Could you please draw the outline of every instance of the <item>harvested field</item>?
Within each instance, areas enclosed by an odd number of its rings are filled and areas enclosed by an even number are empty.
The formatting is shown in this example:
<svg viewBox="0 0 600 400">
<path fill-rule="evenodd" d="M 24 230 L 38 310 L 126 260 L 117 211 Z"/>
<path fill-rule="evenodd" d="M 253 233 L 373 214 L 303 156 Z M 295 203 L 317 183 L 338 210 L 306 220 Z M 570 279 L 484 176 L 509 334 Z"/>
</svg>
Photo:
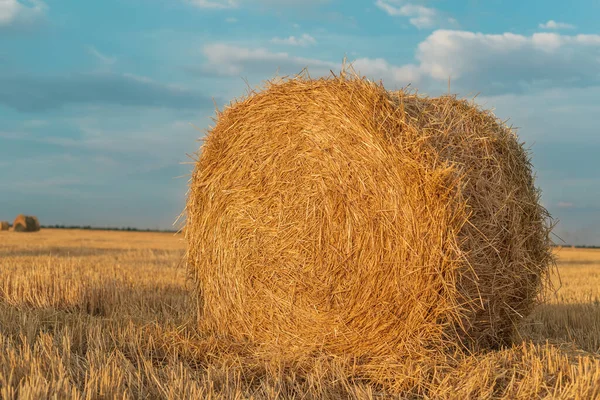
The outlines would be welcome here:
<svg viewBox="0 0 600 400">
<path fill-rule="evenodd" d="M 0 243 L 0 397 L 4 399 L 75 398 L 252 398 L 259 399 L 290 398 L 325 399 L 356 398 L 361 399 L 398 398 L 356 376 L 347 376 L 343 358 L 315 359 L 307 370 L 294 371 L 285 363 L 264 363 L 249 352 L 245 343 L 212 336 L 197 329 L 192 283 L 188 283 L 183 262 L 184 238 L 171 234 L 56 230 L 46 229 L 34 236 L 3 231 Z M 481 352 L 436 365 L 405 365 L 395 371 L 413 380 L 414 389 L 403 393 L 402 398 L 489 398 L 524 399 L 537 398 L 592 399 L 600 395 L 600 250 L 562 249 L 558 254 L 558 267 L 562 280 L 556 296 L 549 294 L 547 304 L 537 307 L 519 330 L 521 342 L 498 351 Z"/>
</svg>

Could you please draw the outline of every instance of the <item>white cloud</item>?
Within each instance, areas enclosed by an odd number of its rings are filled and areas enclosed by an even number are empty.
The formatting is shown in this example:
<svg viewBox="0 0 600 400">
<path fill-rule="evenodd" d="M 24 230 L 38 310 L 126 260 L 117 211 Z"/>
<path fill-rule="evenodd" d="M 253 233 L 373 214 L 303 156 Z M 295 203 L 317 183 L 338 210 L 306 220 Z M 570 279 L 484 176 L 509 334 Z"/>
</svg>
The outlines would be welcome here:
<svg viewBox="0 0 600 400">
<path fill-rule="evenodd" d="M 47 7 L 45 3 L 40 0 L 31 0 L 23 2 L 20 2 L 16 0 L 0 0 L 0 28 L 4 27 L 8 27 L 16 25 L 25 25 L 32 24 L 45 14 Z"/>
<path fill-rule="evenodd" d="M 240 7 L 243 3 L 247 3 L 250 5 L 255 5 L 256 1 L 252 2 L 249 0 L 187 0 L 187 2 L 196 7 L 210 9 L 227 9 Z M 274 6 L 297 6 L 316 5 L 329 2 L 331 0 L 259 0 L 258 3 L 262 3 L 263 5 Z"/>
<path fill-rule="evenodd" d="M 363 58 L 359 58 L 352 63 L 354 70 L 361 75 L 373 80 L 382 80 L 386 86 L 392 85 L 397 86 L 405 86 L 409 84 L 413 84 L 418 83 L 421 78 L 421 74 L 418 67 L 415 65 L 409 64 L 401 66 L 396 66 L 389 64 L 386 60 L 379 58 L 375 59 Z"/>
<path fill-rule="evenodd" d="M 551 33 L 535 33 L 531 38 L 532 43 L 533 47 L 542 51 L 551 53 L 554 52 L 561 47 L 564 41 L 563 37 L 557 34 Z"/>
<path fill-rule="evenodd" d="M 204 47 L 203 52 L 207 59 L 207 63 L 204 65 L 203 70 L 223 75 L 235 76 L 243 73 L 259 75 L 263 76 L 275 73 L 279 70 L 280 75 L 291 75 L 299 73 L 303 68 L 308 67 L 311 74 L 318 75 L 323 75 L 328 74 L 330 69 L 334 70 L 339 69 L 340 64 L 316 59 L 293 56 L 285 52 L 279 52 L 275 53 L 263 48 L 258 48 L 252 49 L 226 44 L 209 44 Z"/>
<path fill-rule="evenodd" d="M 88 46 L 87 49 L 88 53 L 92 55 L 104 64 L 109 65 L 114 65 L 116 61 L 116 57 L 114 57 L 108 56 L 102 53 L 93 46 Z"/>
<path fill-rule="evenodd" d="M 557 207 L 562 208 L 571 208 L 575 205 L 571 202 L 566 202 L 562 201 L 557 203 Z"/>
<path fill-rule="evenodd" d="M 534 87 L 543 87 L 583 85 L 600 82 L 600 75 L 598 71 L 600 66 L 600 35 L 583 35 L 569 36 L 552 33 L 536 33 L 530 36 L 526 36 L 509 33 L 499 34 L 486 34 L 463 31 L 447 30 L 437 30 L 419 45 L 416 56 L 420 72 L 434 80 L 445 81 L 450 77 L 471 89 L 506 92 Z"/>
<path fill-rule="evenodd" d="M 235 8 L 239 6 L 239 2 L 235 0 L 188 0 L 189 3 L 195 6 L 200 8 L 215 9 L 222 9 Z"/>
<path fill-rule="evenodd" d="M 257 0 L 261 3 L 268 5 L 300 6 L 300 7 L 308 5 L 314 5 L 312 6 L 328 3 L 332 0 Z M 246 2 L 250 3 L 250 0 L 241 0 Z"/>
<path fill-rule="evenodd" d="M 394 64 L 382 58 L 357 58 L 353 63 L 355 70 L 373 80 L 383 79 L 385 85 L 396 86 L 412 85 L 433 94 L 447 90 L 447 82 L 450 77 L 452 91 L 466 95 L 480 93 L 487 96 L 511 93 L 537 92 L 554 88 L 580 88 L 600 86 L 600 35 L 564 35 L 546 32 L 527 36 L 510 33 L 490 34 L 453 30 L 436 30 L 420 43 L 416 52 L 414 63 Z M 248 48 L 225 44 L 212 44 L 204 47 L 203 51 L 207 61 L 199 73 L 206 72 L 233 76 L 243 74 L 265 78 L 279 70 L 281 75 L 292 75 L 307 67 L 312 76 L 328 75 L 330 70 L 339 71 L 340 63 L 317 59 L 298 57 L 286 52 L 275 52 L 262 48 Z"/>
<path fill-rule="evenodd" d="M 17 1 L 13 0 L 0 0 L 0 25 L 7 25 L 13 21 L 16 17 L 18 13 L 21 6 Z"/>
<path fill-rule="evenodd" d="M 543 23 L 539 24 L 539 28 L 546 29 L 551 29 L 555 30 L 564 29 L 574 29 L 575 27 L 576 26 L 567 23 L 557 22 L 553 20 L 550 20 L 545 23 Z"/>
<path fill-rule="evenodd" d="M 297 74 L 304 68 L 308 68 L 309 74 L 314 77 L 327 76 L 333 71 L 337 73 L 342 67 L 341 56 L 338 62 L 294 56 L 286 52 L 273 52 L 263 48 L 248 48 L 226 44 L 217 43 L 205 46 L 203 51 L 207 61 L 201 68 L 189 68 L 190 72 L 200 75 L 211 73 L 226 76 L 232 76 L 247 75 L 264 79 L 269 77 L 277 72 L 280 76 Z M 374 59 L 368 58 L 361 58 L 354 60 L 348 60 L 356 72 L 374 81 L 383 80 L 385 85 L 399 87 L 417 83 L 423 78 L 418 66 L 412 64 L 397 66 L 392 64 L 381 58 Z"/>
<path fill-rule="evenodd" d="M 439 25 L 443 22 L 443 18 L 436 9 L 410 3 L 400 0 L 377 0 L 375 3 L 376 6 L 391 16 L 408 17 L 411 24 L 420 29 L 432 28 L 433 27 Z M 446 21 L 452 24 L 456 24 L 456 19 L 450 18 Z"/>
<path fill-rule="evenodd" d="M 315 38 L 308 34 L 303 34 L 301 37 L 291 36 L 287 38 L 280 38 L 276 37 L 270 40 L 272 43 L 279 44 L 305 47 L 316 44 Z"/>
</svg>

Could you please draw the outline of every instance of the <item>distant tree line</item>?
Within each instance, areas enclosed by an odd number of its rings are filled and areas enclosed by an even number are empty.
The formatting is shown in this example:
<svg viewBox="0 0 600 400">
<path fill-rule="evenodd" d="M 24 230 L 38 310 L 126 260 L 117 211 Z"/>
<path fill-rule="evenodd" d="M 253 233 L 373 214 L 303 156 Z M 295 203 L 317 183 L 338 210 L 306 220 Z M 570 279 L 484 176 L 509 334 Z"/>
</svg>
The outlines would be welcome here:
<svg viewBox="0 0 600 400">
<path fill-rule="evenodd" d="M 69 229 L 92 230 L 115 231 L 143 232 L 149 232 L 172 233 L 176 233 L 178 230 L 158 229 L 141 229 L 133 227 L 96 227 L 88 225 L 83 226 L 75 225 L 61 225 L 58 224 L 54 225 L 42 225 L 42 228 L 53 229 Z"/>
<path fill-rule="evenodd" d="M 596 249 L 600 248 L 600 246 L 594 245 L 580 245 L 562 244 L 555 244 L 551 245 L 554 247 L 577 248 L 581 248 Z"/>
<path fill-rule="evenodd" d="M 133 227 L 95 227 L 88 225 L 83 226 L 75 225 L 58 225 L 43 225 L 40 227 L 51 229 L 69 229 L 92 230 L 117 231 L 142 232 L 148 232 L 171 233 L 175 233 L 179 231 L 170 229 L 141 229 Z M 599 249 L 600 245 L 582 245 L 560 244 L 553 244 L 552 247 L 566 247 L 590 249 Z"/>
</svg>

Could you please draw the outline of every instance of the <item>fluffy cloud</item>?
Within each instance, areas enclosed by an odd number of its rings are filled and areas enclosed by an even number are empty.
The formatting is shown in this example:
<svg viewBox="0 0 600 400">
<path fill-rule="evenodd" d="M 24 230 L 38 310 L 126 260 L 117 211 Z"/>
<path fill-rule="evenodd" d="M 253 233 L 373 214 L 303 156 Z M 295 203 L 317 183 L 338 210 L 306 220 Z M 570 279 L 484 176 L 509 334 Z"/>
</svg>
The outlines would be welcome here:
<svg viewBox="0 0 600 400">
<path fill-rule="evenodd" d="M 135 106 L 190 109 L 197 108 L 208 108 L 213 106 L 213 102 L 209 97 L 199 93 L 171 86 L 158 83 L 146 78 L 129 75 L 109 73 L 96 73 L 92 74 L 76 74 L 65 76 L 37 77 L 19 75 L 15 76 L 0 76 L 0 103 L 20 111 L 29 112 L 41 111 L 59 108 L 66 105 L 76 104 L 114 104 L 128 106 Z"/>
<path fill-rule="evenodd" d="M 377 0 L 375 3 L 376 6 L 391 16 L 395 16 L 408 17 L 411 24 L 420 29 L 431 28 L 443 23 L 443 19 L 438 10 L 420 5 L 411 4 L 401 0 Z M 457 22 L 451 18 L 446 21 L 452 23 Z"/>
<path fill-rule="evenodd" d="M 0 28 L 7 27 L 32 24 L 33 23 L 43 16 L 46 11 L 47 7 L 44 2 L 37 0 L 31 0 L 24 2 L 20 2 L 16 0 L 0 0 Z"/>
<path fill-rule="evenodd" d="M 574 29 L 575 27 L 576 26 L 567 23 L 557 22 L 553 20 L 550 20 L 545 23 L 539 24 L 539 28 L 546 29 L 551 29 L 555 30 L 564 29 Z"/>
<path fill-rule="evenodd" d="M 451 78 L 452 90 L 465 94 L 480 92 L 485 95 L 494 95 L 561 88 L 592 87 L 600 84 L 600 35 L 564 35 L 546 32 L 537 33 L 527 36 L 510 33 L 488 34 L 454 30 L 436 30 L 420 43 L 415 55 L 416 62 L 397 66 L 382 58 L 360 58 L 352 62 L 355 70 L 373 80 L 383 80 L 386 85 L 399 87 L 411 84 L 432 93 L 445 91 L 447 80 Z M 330 70 L 339 70 L 340 63 L 317 59 L 298 57 L 286 52 L 273 52 L 264 48 L 247 48 L 225 44 L 212 44 L 204 47 L 203 51 L 207 61 L 201 69 L 194 72 L 234 76 L 243 74 L 266 77 L 274 73 L 279 68 L 282 75 L 295 74 L 307 66 L 312 76 L 328 75 Z"/>
<path fill-rule="evenodd" d="M 530 36 L 526 36 L 509 33 L 499 34 L 486 34 L 463 31 L 439 30 L 434 32 L 423 42 L 419 45 L 416 57 L 419 62 L 419 71 L 433 80 L 444 81 L 451 78 L 469 89 L 485 88 L 488 92 L 502 92 L 521 91 L 528 88 L 542 88 L 560 86 L 581 86 L 594 85 L 600 82 L 598 70 L 600 66 L 600 35 L 582 35 L 568 36 L 551 33 L 536 33 Z"/>
<path fill-rule="evenodd" d="M 308 5 L 313 6 L 317 6 L 317 5 L 329 3 L 332 0 L 259 0 L 257 1 L 265 5 L 276 6 L 299 7 L 303 7 Z M 240 0 L 247 3 L 252 4 L 250 0 Z"/>
<path fill-rule="evenodd" d="M 316 44 L 315 38 L 308 34 L 304 34 L 300 37 L 292 36 L 285 38 L 275 38 L 271 39 L 271 43 L 279 44 L 305 47 Z"/>
<path fill-rule="evenodd" d="M 389 63 L 385 60 L 380 58 L 375 59 L 363 58 L 359 58 L 352 63 L 354 70 L 361 75 L 374 80 L 383 80 L 386 85 L 403 86 L 418 82 L 421 78 L 421 74 L 419 69 L 416 65 L 409 64 L 401 66 L 396 66 Z"/>
<path fill-rule="evenodd" d="M 221 9 L 236 8 L 241 6 L 245 3 L 252 4 L 249 0 L 187 0 L 187 2 L 196 7 L 210 9 Z M 329 0 L 259 0 L 258 2 L 264 5 L 275 6 L 295 6 L 316 5 L 329 2 Z"/>
<path fill-rule="evenodd" d="M 557 207 L 562 208 L 570 208 L 574 207 L 574 204 L 571 202 L 567 202 L 561 201 L 556 204 Z"/>
<path fill-rule="evenodd" d="M 337 62 L 294 56 L 286 52 L 273 52 L 263 48 L 248 48 L 225 44 L 211 44 L 204 47 L 203 51 L 207 61 L 202 68 L 187 68 L 191 72 L 199 75 L 210 73 L 225 76 L 235 76 L 245 74 L 265 78 L 277 72 L 281 75 L 293 75 L 299 73 L 303 68 L 307 68 L 312 76 L 327 76 L 332 71 L 339 71 L 342 66 L 341 61 Z M 351 63 L 356 72 L 369 78 L 375 80 L 383 79 L 386 83 L 390 83 L 397 86 L 404 86 L 408 84 L 417 82 L 422 76 L 418 66 L 412 65 L 395 66 L 382 59 L 358 58 Z"/>
<path fill-rule="evenodd" d="M 202 73 L 209 72 L 221 75 L 228 75 L 232 76 L 239 75 L 243 73 L 263 76 L 272 74 L 278 71 L 280 75 L 291 75 L 299 73 L 303 68 L 308 67 L 311 74 L 318 75 L 328 74 L 330 69 L 339 69 L 340 64 L 316 59 L 293 56 L 285 52 L 279 52 L 275 53 L 263 48 L 250 49 L 233 45 L 223 44 L 212 44 L 204 46 L 203 51 L 207 61 L 201 70 L 195 70 L 194 72 Z"/>
<path fill-rule="evenodd" d="M 239 6 L 239 2 L 235 0 L 187 0 L 192 5 L 200 8 L 215 9 L 220 9 L 235 8 Z"/>
</svg>

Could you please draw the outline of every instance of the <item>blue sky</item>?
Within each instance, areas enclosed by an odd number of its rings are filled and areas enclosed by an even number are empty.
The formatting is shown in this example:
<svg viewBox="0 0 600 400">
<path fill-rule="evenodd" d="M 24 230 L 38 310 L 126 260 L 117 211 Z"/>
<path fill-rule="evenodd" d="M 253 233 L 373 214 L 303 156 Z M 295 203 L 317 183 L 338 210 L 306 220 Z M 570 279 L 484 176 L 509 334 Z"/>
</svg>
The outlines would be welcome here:
<svg viewBox="0 0 600 400">
<path fill-rule="evenodd" d="M 555 233 L 570 243 L 600 245 L 600 138 L 596 121 L 600 111 L 600 3 L 590 0 L 573 3 L 554 1 L 426 0 L 122 0 L 84 1 L 0 0 L 0 219 L 12 219 L 18 212 L 37 214 L 44 224 L 64 224 L 169 228 L 184 207 L 190 158 L 214 115 L 214 102 L 220 106 L 246 93 L 246 80 L 252 87 L 277 74 L 296 74 L 306 66 L 313 77 L 339 70 L 344 55 L 354 62 L 355 69 L 391 89 L 410 85 L 432 96 L 444 93 L 450 76 L 452 91 L 464 97 L 478 96 L 476 101 L 519 129 L 519 136 L 533 152 L 538 184 L 543 191 L 543 203 L 559 221 Z"/>
</svg>

